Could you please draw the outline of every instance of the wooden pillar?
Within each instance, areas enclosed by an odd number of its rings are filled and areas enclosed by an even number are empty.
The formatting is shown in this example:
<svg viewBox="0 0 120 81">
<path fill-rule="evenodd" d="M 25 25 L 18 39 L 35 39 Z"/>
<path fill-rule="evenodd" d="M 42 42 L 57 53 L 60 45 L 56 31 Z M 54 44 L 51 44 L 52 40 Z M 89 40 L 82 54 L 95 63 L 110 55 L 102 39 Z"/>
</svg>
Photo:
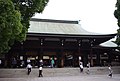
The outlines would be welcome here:
<svg viewBox="0 0 120 81">
<path fill-rule="evenodd" d="M 93 48 L 93 44 L 95 40 L 96 39 L 92 40 L 89 40 L 90 46 L 90 60 L 91 66 L 94 66 L 93 57 L 93 50 L 92 46 Z"/>
<path fill-rule="evenodd" d="M 79 54 L 78 59 L 78 65 L 79 67 L 79 63 L 82 59 L 81 52 L 81 40 L 78 40 L 78 56 Z"/>
<path fill-rule="evenodd" d="M 43 59 L 43 49 L 44 39 L 43 38 L 39 39 L 40 41 L 40 50 L 38 56 L 38 60 Z"/>
<path fill-rule="evenodd" d="M 61 42 L 61 47 L 57 53 L 57 59 L 58 57 L 57 64 L 59 68 L 64 67 L 64 57 L 63 53 L 64 43 L 65 40 L 63 39 L 59 42 Z"/>
<path fill-rule="evenodd" d="M 23 56 L 23 59 L 21 60 L 25 60 L 25 56 L 24 52 L 23 43 L 21 43 L 21 47 L 20 54 L 18 55 Z"/>
<path fill-rule="evenodd" d="M 39 56 L 39 60 L 42 59 L 43 59 L 43 48 L 41 48 L 40 51 Z"/>
<path fill-rule="evenodd" d="M 78 53 L 80 56 L 80 52 L 81 48 L 80 50 L 81 44 L 81 40 L 78 40 Z"/>
<path fill-rule="evenodd" d="M 96 53 L 97 59 L 96 58 L 97 66 L 101 66 L 100 59 L 100 54 L 98 52 Z"/>
<path fill-rule="evenodd" d="M 60 67 L 60 63 L 59 65 L 60 61 L 60 50 L 57 50 L 57 55 L 56 53 L 57 58 L 56 65 L 58 67 Z"/>
<path fill-rule="evenodd" d="M 90 62 L 92 67 L 93 65 L 93 55 L 92 52 L 93 54 L 92 50 L 93 51 L 91 47 L 90 56 Z"/>
<path fill-rule="evenodd" d="M 21 62 L 23 60 L 25 64 L 24 68 L 25 67 L 27 66 L 27 61 L 26 50 L 24 48 L 25 43 L 24 45 L 25 42 L 22 42 L 21 45 L 21 49 L 20 56 L 24 57 L 22 59 L 21 57 Z"/>
<path fill-rule="evenodd" d="M 111 64 L 112 60 L 112 54 L 110 52 L 112 51 L 109 51 L 108 56 L 108 63 Z"/>
<path fill-rule="evenodd" d="M 76 65 L 76 56 L 74 51 L 73 53 L 72 56 L 73 54 L 72 66 L 75 67 Z"/>
<path fill-rule="evenodd" d="M 85 52 L 83 58 L 83 66 L 86 66 L 88 62 L 88 56 Z"/>
<path fill-rule="evenodd" d="M 64 59 L 63 55 L 62 50 L 58 50 L 57 55 L 57 67 L 59 67 L 60 68 L 64 66 L 64 61 L 63 57 Z"/>
<path fill-rule="evenodd" d="M 63 52 L 62 50 L 61 62 L 61 67 L 64 67 L 64 57 Z"/>
</svg>

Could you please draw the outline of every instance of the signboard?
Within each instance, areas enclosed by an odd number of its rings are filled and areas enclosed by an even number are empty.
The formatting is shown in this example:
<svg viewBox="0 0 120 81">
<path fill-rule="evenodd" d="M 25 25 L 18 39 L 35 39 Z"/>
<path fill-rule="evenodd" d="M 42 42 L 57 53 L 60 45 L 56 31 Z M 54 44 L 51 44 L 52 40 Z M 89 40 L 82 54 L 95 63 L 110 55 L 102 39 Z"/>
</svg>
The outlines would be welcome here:
<svg viewBox="0 0 120 81">
<path fill-rule="evenodd" d="M 50 59 L 50 57 L 48 56 L 43 56 L 43 59 Z"/>
</svg>

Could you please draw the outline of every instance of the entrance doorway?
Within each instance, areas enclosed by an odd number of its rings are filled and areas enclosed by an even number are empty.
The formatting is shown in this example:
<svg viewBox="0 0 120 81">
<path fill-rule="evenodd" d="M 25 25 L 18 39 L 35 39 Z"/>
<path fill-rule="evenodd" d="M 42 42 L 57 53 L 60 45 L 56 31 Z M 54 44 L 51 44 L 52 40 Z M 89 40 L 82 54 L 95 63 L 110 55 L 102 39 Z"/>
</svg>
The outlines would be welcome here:
<svg viewBox="0 0 120 81">
<path fill-rule="evenodd" d="M 44 52 L 42 59 L 43 57 L 43 66 L 45 67 L 57 67 L 57 59 L 56 52 L 52 51 L 48 51 Z M 53 66 L 52 65 L 53 62 Z"/>
<path fill-rule="evenodd" d="M 30 62 L 33 68 L 34 67 L 38 67 L 38 56 L 27 56 L 27 60 L 30 60 Z"/>
<path fill-rule="evenodd" d="M 73 51 L 67 50 L 64 52 L 64 66 L 67 67 L 73 67 L 74 65 L 74 60 Z"/>
<path fill-rule="evenodd" d="M 65 55 L 65 67 L 73 67 L 73 55 Z"/>
</svg>

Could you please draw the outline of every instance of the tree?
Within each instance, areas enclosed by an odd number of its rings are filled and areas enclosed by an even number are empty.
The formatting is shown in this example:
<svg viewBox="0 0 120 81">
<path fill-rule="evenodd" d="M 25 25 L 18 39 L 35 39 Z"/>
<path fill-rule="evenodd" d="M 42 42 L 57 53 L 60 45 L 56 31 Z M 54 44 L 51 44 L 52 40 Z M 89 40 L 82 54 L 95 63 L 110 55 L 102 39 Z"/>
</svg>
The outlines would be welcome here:
<svg viewBox="0 0 120 81">
<path fill-rule="evenodd" d="M 2 53 L 6 51 L 7 52 L 10 48 L 10 47 L 14 42 L 15 39 L 16 41 L 17 36 L 21 33 L 22 29 L 23 25 L 22 27 L 21 20 L 21 16 L 19 11 L 15 10 L 15 8 L 13 4 L 10 0 L 0 0 L 0 53 Z"/>
<path fill-rule="evenodd" d="M 43 11 L 49 0 L 0 0 L 0 54 L 3 53 L 8 52 L 10 48 L 14 43 L 16 41 L 22 42 L 26 40 L 26 34 L 28 31 L 30 19 L 35 13 L 41 13 Z"/>
<path fill-rule="evenodd" d="M 117 25 L 118 23 L 119 29 L 117 31 L 117 37 L 116 42 L 118 45 L 119 47 L 120 45 L 120 0 L 117 0 L 116 6 L 116 10 L 114 11 L 114 15 L 117 19 L 118 21 Z"/>
</svg>

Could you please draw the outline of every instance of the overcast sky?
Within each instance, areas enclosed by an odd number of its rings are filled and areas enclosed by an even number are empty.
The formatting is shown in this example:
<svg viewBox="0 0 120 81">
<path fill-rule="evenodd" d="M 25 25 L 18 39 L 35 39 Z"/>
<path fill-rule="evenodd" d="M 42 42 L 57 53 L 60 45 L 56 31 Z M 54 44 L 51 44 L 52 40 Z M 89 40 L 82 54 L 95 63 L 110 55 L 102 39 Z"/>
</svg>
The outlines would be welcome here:
<svg viewBox="0 0 120 81">
<path fill-rule="evenodd" d="M 115 5 L 117 0 L 49 0 L 49 2 L 42 14 L 37 14 L 33 17 L 36 18 L 49 19 L 66 20 L 81 20 L 80 23 L 83 28 L 88 31 L 93 32 L 99 33 L 108 34 L 116 33 L 118 28 L 117 23 L 117 21 L 113 14 L 115 9 Z"/>
</svg>

